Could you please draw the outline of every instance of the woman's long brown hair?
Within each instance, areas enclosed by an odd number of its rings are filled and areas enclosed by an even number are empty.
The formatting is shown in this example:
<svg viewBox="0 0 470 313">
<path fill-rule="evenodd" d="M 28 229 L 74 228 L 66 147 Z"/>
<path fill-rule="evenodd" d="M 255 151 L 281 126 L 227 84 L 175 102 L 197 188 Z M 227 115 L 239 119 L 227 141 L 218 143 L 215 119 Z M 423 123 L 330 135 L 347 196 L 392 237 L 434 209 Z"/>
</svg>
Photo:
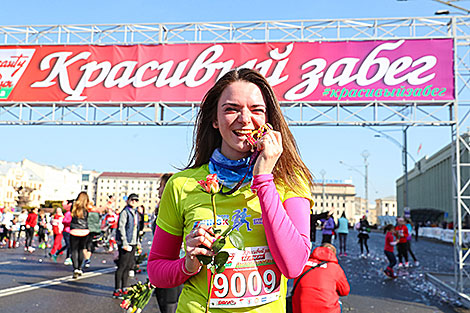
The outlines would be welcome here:
<svg viewBox="0 0 470 313">
<path fill-rule="evenodd" d="M 267 109 L 267 120 L 273 127 L 273 129 L 280 132 L 282 137 L 283 152 L 280 157 L 273 171 L 273 175 L 276 182 L 283 182 L 292 189 L 298 190 L 301 185 L 299 179 L 307 180 L 310 187 L 313 185 L 311 173 L 301 159 L 299 153 L 295 140 L 282 114 L 281 109 L 274 92 L 272 88 L 264 77 L 258 72 L 254 70 L 244 68 L 232 70 L 219 79 L 213 87 L 208 91 L 203 99 L 196 121 L 195 136 L 195 141 L 191 152 L 191 156 L 187 168 L 195 168 L 207 163 L 215 149 L 221 146 L 222 140 L 219 130 L 212 127 L 213 123 L 217 118 L 217 105 L 220 97 L 224 89 L 232 83 L 238 81 L 245 81 L 255 84 L 260 90 L 263 96 Z"/>
<path fill-rule="evenodd" d="M 74 217 L 83 218 L 85 214 L 85 212 L 88 208 L 89 204 L 90 203 L 89 198 L 86 192 L 80 192 L 76 200 L 74 201 L 72 209 L 71 214 Z"/>
</svg>

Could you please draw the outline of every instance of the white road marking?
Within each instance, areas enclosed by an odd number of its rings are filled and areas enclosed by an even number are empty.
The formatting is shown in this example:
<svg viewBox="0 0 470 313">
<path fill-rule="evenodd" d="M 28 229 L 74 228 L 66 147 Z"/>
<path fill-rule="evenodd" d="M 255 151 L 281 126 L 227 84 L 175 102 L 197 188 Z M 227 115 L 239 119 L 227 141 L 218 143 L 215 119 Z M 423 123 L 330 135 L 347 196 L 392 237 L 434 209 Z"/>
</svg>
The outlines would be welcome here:
<svg viewBox="0 0 470 313">
<path fill-rule="evenodd" d="M 44 281 L 37 283 L 10 288 L 0 290 L 0 298 L 3 297 L 33 290 L 63 283 L 70 281 L 77 281 L 82 279 L 89 278 L 102 275 L 106 273 L 112 272 L 116 270 L 116 266 L 111 268 L 108 268 L 90 272 L 85 273 L 77 278 L 76 279 L 72 278 L 72 275 L 68 275 L 63 277 Z"/>
</svg>

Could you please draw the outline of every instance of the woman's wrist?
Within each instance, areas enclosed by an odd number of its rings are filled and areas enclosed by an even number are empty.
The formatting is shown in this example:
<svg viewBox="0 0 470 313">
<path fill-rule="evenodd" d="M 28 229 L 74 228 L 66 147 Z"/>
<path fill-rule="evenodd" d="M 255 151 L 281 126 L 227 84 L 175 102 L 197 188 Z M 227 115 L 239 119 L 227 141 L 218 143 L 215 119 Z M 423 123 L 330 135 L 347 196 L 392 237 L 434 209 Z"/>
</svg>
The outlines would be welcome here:
<svg viewBox="0 0 470 313">
<path fill-rule="evenodd" d="M 185 262 L 182 262 L 182 270 L 185 275 L 191 276 L 195 275 L 200 272 L 200 271 L 202 267 L 200 264 L 199 266 L 195 271 L 191 271 L 186 268 L 186 259 Z"/>
</svg>

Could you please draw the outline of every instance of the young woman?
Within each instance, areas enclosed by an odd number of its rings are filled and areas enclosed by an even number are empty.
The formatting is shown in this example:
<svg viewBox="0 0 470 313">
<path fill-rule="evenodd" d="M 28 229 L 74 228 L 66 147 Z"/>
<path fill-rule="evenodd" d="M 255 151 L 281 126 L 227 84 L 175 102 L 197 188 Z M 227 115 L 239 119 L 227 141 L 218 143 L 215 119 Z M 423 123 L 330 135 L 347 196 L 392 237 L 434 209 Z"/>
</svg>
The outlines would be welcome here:
<svg viewBox="0 0 470 313">
<path fill-rule="evenodd" d="M 395 226 L 396 233 L 398 238 L 397 248 L 399 261 L 398 268 L 402 268 L 404 264 L 405 267 L 409 267 L 408 256 L 408 247 L 407 243 L 408 233 L 408 229 L 405 223 L 406 223 L 404 218 L 403 217 L 399 217 L 398 219 L 397 217 L 397 226 Z M 405 263 L 402 263 L 404 259 Z"/>
<path fill-rule="evenodd" d="M 358 224 L 358 243 L 360 244 L 361 256 L 362 257 L 364 258 L 370 255 L 369 252 L 368 243 L 367 243 L 369 238 L 370 226 L 367 220 L 366 216 L 363 216 Z M 364 247 L 365 247 L 367 255 L 365 254 L 364 253 Z"/>
<path fill-rule="evenodd" d="M 333 217 L 332 213 L 330 212 L 328 216 L 325 220 L 321 220 L 322 224 L 322 244 L 325 243 L 329 243 L 331 244 L 334 231 L 336 226 Z"/>
<path fill-rule="evenodd" d="M 72 218 L 70 226 L 70 238 L 71 252 L 73 267 L 73 278 L 77 278 L 83 274 L 82 268 L 82 264 L 84 259 L 84 249 L 86 249 L 87 239 L 89 232 L 87 220 L 88 214 L 88 208 L 90 207 L 90 203 L 89 198 L 86 192 L 80 192 L 77 198 L 73 203 L 71 214 Z"/>
<path fill-rule="evenodd" d="M 40 209 L 39 212 L 38 219 L 37 223 L 39 227 L 37 232 L 38 236 L 38 248 L 42 249 L 46 249 L 47 247 L 47 220 L 46 215 L 44 210 Z"/>
<path fill-rule="evenodd" d="M 29 213 L 26 220 L 25 224 L 26 234 L 25 247 L 25 251 L 32 253 L 36 250 L 35 249 L 32 245 L 32 241 L 34 236 L 34 232 L 37 225 L 38 215 L 38 210 L 37 208 L 33 208 Z"/>
<path fill-rule="evenodd" d="M 54 261 L 56 261 L 58 256 L 64 251 L 66 251 L 66 258 L 64 261 L 64 265 L 72 265 L 71 255 L 70 240 L 70 226 L 72 219 L 71 213 L 72 205 L 74 200 L 64 200 L 62 204 L 63 208 L 65 212 L 62 221 L 63 226 L 64 226 L 62 234 L 65 243 L 66 244 L 52 256 Z"/>
<path fill-rule="evenodd" d="M 62 222 L 64 217 L 63 213 L 61 208 L 56 208 L 56 212 L 52 220 L 53 234 L 54 239 L 53 244 L 53 246 L 50 252 L 51 256 L 55 263 L 57 257 L 56 252 L 61 249 L 62 245 L 61 246 L 63 235 L 62 235 L 64 227 L 64 226 Z"/>
<path fill-rule="evenodd" d="M 395 238 L 396 232 L 394 226 L 392 224 L 388 224 L 384 229 L 385 234 L 386 232 L 385 240 L 384 253 L 389 261 L 389 265 L 387 267 L 384 271 L 384 273 L 388 276 L 392 278 L 396 278 L 397 277 L 394 272 L 393 268 L 396 264 L 397 263 L 396 258 L 394 254 L 394 248 L 397 244 L 399 240 L 395 240 Z"/>
<path fill-rule="evenodd" d="M 151 282 L 158 287 L 169 288 L 185 283 L 178 305 L 177 312 L 204 312 L 209 297 L 210 312 L 285 312 L 286 278 L 297 277 L 302 271 L 310 253 L 309 226 L 309 214 L 312 203 L 310 191 L 311 175 L 299 156 L 295 142 L 282 115 L 279 105 L 272 89 L 264 77 L 254 70 L 239 69 L 228 72 L 205 95 L 197 119 L 193 152 L 188 168 L 172 176 L 166 186 L 160 203 L 154 240 L 148 261 L 148 273 Z M 213 230 L 214 221 L 210 195 L 203 191 L 197 181 L 204 180 L 208 174 L 216 174 L 223 185 L 222 191 L 226 192 L 243 180 L 241 187 L 231 194 L 216 194 L 215 199 L 217 210 L 217 227 L 222 230 L 234 225 L 242 234 L 245 245 L 245 251 L 236 250 L 228 240 L 224 248 L 231 256 L 223 273 L 215 275 L 213 291 L 209 296 L 210 270 L 200 264 L 196 256 L 201 255 L 213 256 L 211 248 L 215 238 Z M 246 138 L 252 131 L 260 128 L 268 122 L 273 127 L 252 147 Z M 184 238 L 186 256 L 179 258 L 179 249 Z"/>
<path fill-rule="evenodd" d="M 343 212 L 341 216 L 338 220 L 338 227 L 337 232 L 339 236 L 340 252 L 339 256 L 347 256 L 346 249 L 347 236 L 349 232 L 349 223 L 347 218 L 346 217 L 345 212 Z"/>
</svg>

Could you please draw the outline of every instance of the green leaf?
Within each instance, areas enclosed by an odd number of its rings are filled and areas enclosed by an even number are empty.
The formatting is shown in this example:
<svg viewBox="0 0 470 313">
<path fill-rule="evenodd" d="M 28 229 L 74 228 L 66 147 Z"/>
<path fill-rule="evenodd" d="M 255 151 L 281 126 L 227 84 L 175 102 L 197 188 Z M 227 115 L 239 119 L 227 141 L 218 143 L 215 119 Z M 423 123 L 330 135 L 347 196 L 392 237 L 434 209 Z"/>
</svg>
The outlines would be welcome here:
<svg viewBox="0 0 470 313">
<path fill-rule="evenodd" d="M 212 261 L 212 257 L 204 255 L 198 255 L 196 256 L 199 261 L 204 265 L 207 265 L 211 263 Z"/>
<path fill-rule="evenodd" d="M 221 251 L 215 256 L 214 260 L 214 264 L 219 267 L 225 265 L 229 257 L 229 253 L 225 251 Z"/>
<path fill-rule="evenodd" d="M 226 243 L 225 238 L 221 237 L 214 242 L 212 246 L 212 250 L 214 253 L 218 253 L 225 245 Z"/>
<path fill-rule="evenodd" d="M 225 268 L 225 266 L 219 266 L 221 267 L 217 267 L 216 272 L 219 274 L 224 272 Z"/>
<path fill-rule="evenodd" d="M 216 274 L 216 269 L 213 265 L 210 269 L 212 273 L 212 274 Z"/>
<path fill-rule="evenodd" d="M 243 236 L 242 235 L 238 230 L 233 230 L 229 235 L 230 242 L 231 242 L 233 246 L 240 250 L 244 250 L 245 249 Z"/>
</svg>

